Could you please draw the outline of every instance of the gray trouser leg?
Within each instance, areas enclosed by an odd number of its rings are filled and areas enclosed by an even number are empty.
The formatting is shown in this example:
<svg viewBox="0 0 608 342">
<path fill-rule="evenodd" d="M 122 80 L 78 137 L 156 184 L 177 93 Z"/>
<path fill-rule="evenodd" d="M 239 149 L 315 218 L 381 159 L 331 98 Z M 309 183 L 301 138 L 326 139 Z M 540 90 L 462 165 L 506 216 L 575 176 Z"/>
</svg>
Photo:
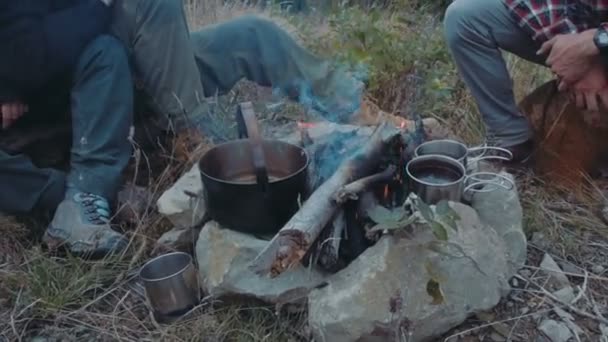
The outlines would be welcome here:
<svg viewBox="0 0 608 342">
<path fill-rule="evenodd" d="M 0 151 L 0 212 L 12 214 L 25 213 L 29 212 L 35 208 L 53 211 L 64 197 L 65 187 L 65 174 L 59 171 L 51 169 L 41 169 L 32 164 L 31 160 L 24 155 L 10 155 L 4 152 Z"/>
<path fill-rule="evenodd" d="M 523 143 L 531 137 L 531 130 L 528 120 L 520 113 L 514 97 L 512 80 L 508 71 L 500 49 L 508 51 L 535 63 L 543 63 L 543 59 L 535 54 L 540 46 L 529 37 L 517 24 L 501 0 L 455 0 L 447 10 L 444 23 L 446 40 L 460 74 L 474 97 L 487 127 L 488 137 L 500 146 L 507 147 Z"/>
<path fill-rule="evenodd" d="M 206 96 L 227 92 L 240 80 L 244 78 L 263 86 L 277 88 L 283 90 L 288 90 L 302 82 L 317 83 L 327 75 L 328 67 L 326 62 L 313 55 L 295 42 L 286 32 L 270 21 L 254 16 L 245 16 L 208 27 L 192 33 L 192 44 Z"/>
<path fill-rule="evenodd" d="M 241 79 L 245 78 L 264 86 L 285 88 L 294 87 L 301 81 L 319 85 L 327 74 L 327 64 L 299 46 L 288 34 L 269 21 L 250 16 L 239 18 L 189 34 L 181 0 L 117 0 L 114 11 L 112 30 L 128 47 L 137 77 L 141 80 L 146 91 L 153 100 L 159 112 L 168 115 L 175 115 L 196 113 L 202 98 L 227 92 Z"/>
<path fill-rule="evenodd" d="M 68 178 L 68 185 L 76 187 L 80 191 L 88 192 L 111 199 L 115 196 L 122 180 L 122 173 L 130 158 L 132 149 L 129 139 L 130 128 L 132 124 L 133 98 L 133 88 L 127 55 L 122 45 L 116 38 L 109 36 L 101 36 L 89 44 L 81 56 L 75 70 L 71 95 L 72 129 L 71 169 Z"/>
</svg>

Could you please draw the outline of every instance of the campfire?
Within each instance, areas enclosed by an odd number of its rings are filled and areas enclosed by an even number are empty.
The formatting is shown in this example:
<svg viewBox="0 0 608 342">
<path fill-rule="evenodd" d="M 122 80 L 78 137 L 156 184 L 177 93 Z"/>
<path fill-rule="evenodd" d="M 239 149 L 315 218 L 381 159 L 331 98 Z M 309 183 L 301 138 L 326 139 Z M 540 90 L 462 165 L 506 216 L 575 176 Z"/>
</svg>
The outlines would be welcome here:
<svg viewBox="0 0 608 342">
<path fill-rule="evenodd" d="M 405 198 L 405 163 L 408 159 L 406 137 L 416 133 L 404 131 L 405 126 L 393 127 L 388 124 L 379 125 L 369 139 L 352 132 L 343 133 L 337 132 L 321 141 L 315 141 L 310 137 L 309 130 L 315 128 L 315 123 L 299 122 L 297 125 L 303 146 L 309 155 L 310 163 L 308 170 L 308 191 L 310 195 L 303 199 L 301 207 L 284 225 L 252 263 L 251 267 L 256 273 L 275 277 L 300 263 L 307 265 L 317 263 L 326 271 L 335 272 L 341 269 L 365 250 L 372 242 L 366 238 L 365 229 L 368 219 L 367 212 L 377 205 L 392 207 L 402 203 Z"/>
<path fill-rule="evenodd" d="M 271 138 L 261 138 L 251 104 L 242 104 L 238 121 L 242 139 L 215 146 L 185 177 L 183 183 L 192 191 L 194 179 L 203 181 L 193 198 L 202 199 L 188 208 L 206 208 L 206 216 L 192 211 L 183 213 L 186 218 L 201 217 L 209 219 L 197 236 L 196 256 L 203 289 L 212 297 L 237 296 L 252 297 L 276 305 L 278 311 L 284 305 L 293 304 L 301 308 L 306 303 L 312 329 L 317 335 L 329 331 L 334 336 L 359 332 L 331 331 L 336 312 L 351 312 L 335 323 L 341 328 L 363 319 L 366 332 L 394 333 L 396 324 L 429 336 L 453 327 L 454 322 L 487 305 L 485 298 L 496 293 L 503 279 L 508 279 L 521 259 L 520 253 L 505 253 L 507 249 L 521 250 L 522 232 L 517 222 L 507 225 L 508 229 L 519 227 L 514 238 L 502 241 L 496 228 L 504 223 L 522 220 L 513 214 L 497 221 L 506 202 L 516 209 L 519 205 L 517 195 L 512 195 L 513 188 L 496 181 L 503 176 L 506 185 L 511 180 L 506 176 L 475 174 L 472 160 L 424 155 L 431 141 L 460 152 L 462 145 L 432 134 L 438 128 L 429 120 L 407 120 L 390 116 L 374 125 L 340 124 L 324 121 L 295 123 L 284 130 L 274 130 Z M 426 161 L 456 174 L 458 181 L 448 182 L 449 186 L 433 184 L 435 175 L 422 174 L 429 166 Z M 478 203 L 463 203 L 464 193 L 478 189 L 488 179 L 506 190 L 493 197 L 493 191 L 479 193 Z M 428 312 L 451 316 L 440 329 L 422 330 L 411 322 L 435 322 Z M 437 229 L 437 212 L 446 210 L 452 217 L 463 217 Z M 457 312 L 445 311 L 446 292 L 451 306 L 454 300 L 462 301 Z M 354 292 L 366 297 L 366 308 L 362 311 L 361 302 L 351 297 Z M 400 318 L 397 311 L 416 310 L 412 317 Z M 442 274 L 447 267 L 460 269 L 458 273 Z M 428 204 L 425 215 L 419 208 L 419 201 Z M 489 268 L 493 270 L 490 287 L 486 287 Z M 450 198 L 450 204 L 436 202 L 436 198 Z M 480 222 L 481 218 L 493 223 L 493 227 Z M 477 214 L 475 208 L 480 202 L 483 210 Z M 377 218 L 387 216 L 389 221 L 382 223 Z M 473 261 L 471 265 L 462 265 L 463 260 Z M 345 291 L 339 296 L 333 296 L 334 291 Z M 416 180 L 418 174 L 429 178 Z M 390 325 L 378 327 L 379 321 Z M 402 306 L 387 305 L 394 301 Z M 453 281 L 461 275 L 466 278 Z"/>
</svg>

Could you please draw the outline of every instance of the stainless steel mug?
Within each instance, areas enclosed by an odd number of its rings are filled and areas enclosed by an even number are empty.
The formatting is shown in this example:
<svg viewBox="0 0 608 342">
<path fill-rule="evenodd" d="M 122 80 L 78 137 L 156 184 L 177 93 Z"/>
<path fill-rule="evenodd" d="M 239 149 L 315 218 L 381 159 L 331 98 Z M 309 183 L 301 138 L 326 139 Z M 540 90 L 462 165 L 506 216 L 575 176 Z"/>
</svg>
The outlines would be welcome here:
<svg viewBox="0 0 608 342">
<path fill-rule="evenodd" d="M 434 140 L 423 143 L 416 148 L 414 153 L 415 157 L 430 155 L 441 155 L 453 158 L 462 163 L 467 171 L 468 172 L 473 172 L 477 171 L 477 163 L 482 160 L 492 160 L 490 159 L 508 161 L 512 160 L 513 156 L 509 150 L 499 147 L 481 146 L 469 148 L 462 143 L 455 140 L 443 139 L 445 140 Z M 497 152 L 498 154 L 486 155 L 491 151 Z"/>
<path fill-rule="evenodd" d="M 157 320 L 164 322 L 169 322 L 185 314 L 200 303 L 201 293 L 198 274 L 189 254 L 180 252 L 175 252 L 156 257 L 145 264 L 140 271 L 140 279 L 142 280 L 147 298 Z"/>
<path fill-rule="evenodd" d="M 468 176 L 464 165 L 456 159 L 442 155 L 423 155 L 425 156 L 416 157 L 406 164 L 406 171 L 409 179 L 410 189 L 420 197 L 425 203 L 433 205 L 443 200 L 458 202 L 465 200 L 469 200 L 472 193 L 478 192 L 493 191 L 483 186 L 490 184 L 509 190 L 514 186 L 513 182 L 507 177 L 499 174 L 487 172 L 472 173 Z M 489 176 L 493 177 L 493 179 L 483 179 Z"/>
</svg>

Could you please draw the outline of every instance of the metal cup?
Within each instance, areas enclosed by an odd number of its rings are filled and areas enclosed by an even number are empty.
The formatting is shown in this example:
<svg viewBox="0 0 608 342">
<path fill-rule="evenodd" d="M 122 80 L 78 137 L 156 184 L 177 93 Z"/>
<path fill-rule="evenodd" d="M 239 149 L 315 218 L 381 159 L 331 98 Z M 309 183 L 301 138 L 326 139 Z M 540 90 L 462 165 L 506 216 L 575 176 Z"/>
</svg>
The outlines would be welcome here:
<svg viewBox="0 0 608 342">
<path fill-rule="evenodd" d="M 501 187 L 510 190 L 514 185 L 510 179 L 504 176 L 494 173 L 484 172 L 474 173 L 467 175 L 466 170 L 463 163 L 453 158 L 442 155 L 425 155 L 423 156 L 414 158 L 407 163 L 406 170 L 410 183 L 410 187 L 425 203 L 433 205 L 443 200 L 458 202 L 466 201 L 470 200 L 472 193 L 479 192 L 492 191 L 484 186 L 489 184 Z M 490 175 L 495 179 L 482 179 Z M 501 182 L 496 181 L 497 178 L 503 181 Z"/>
<path fill-rule="evenodd" d="M 509 150 L 499 147 L 481 146 L 469 148 L 462 143 L 455 140 L 443 139 L 445 140 L 434 140 L 423 143 L 416 148 L 414 152 L 415 157 L 430 155 L 441 155 L 453 158 L 463 164 L 467 172 L 472 172 L 477 171 L 476 165 L 483 160 L 501 160 L 508 161 L 512 160 L 513 156 Z M 487 155 L 490 150 L 501 154 L 495 155 Z"/>
<path fill-rule="evenodd" d="M 142 281 L 145 289 L 146 297 L 158 321 L 169 322 L 174 320 L 187 313 L 200 303 L 201 293 L 197 273 L 195 267 L 192 262 L 192 258 L 188 253 L 176 252 L 163 255 L 153 259 L 146 263 L 140 271 L 140 278 Z"/>
</svg>

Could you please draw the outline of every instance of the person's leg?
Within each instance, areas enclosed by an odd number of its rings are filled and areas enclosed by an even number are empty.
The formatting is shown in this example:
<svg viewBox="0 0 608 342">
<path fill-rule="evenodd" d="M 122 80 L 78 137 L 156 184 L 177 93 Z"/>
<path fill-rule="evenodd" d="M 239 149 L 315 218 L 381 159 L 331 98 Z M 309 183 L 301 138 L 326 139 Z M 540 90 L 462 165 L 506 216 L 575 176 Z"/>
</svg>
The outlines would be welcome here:
<svg viewBox="0 0 608 342">
<path fill-rule="evenodd" d="M 122 44 L 115 37 L 101 36 L 89 44 L 81 56 L 75 69 L 71 94 L 72 126 L 72 143 L 70 163 L 65 199 L 59 206 L 45 236 L 45 241 L 50 245 L 65 244 L 74 253 L 104 254 L 121 250 L 128 243 L 123 236 L 113 231 L 109 226 L 110 212 L 109 201 L 114 200 L 122 180 L 122 173 L 127 165 L 132 151 L 129 136 L 132 123 L 133 99 L 133 87 L 127 55 Z"/>
<path fill-rule="evenodd" d="M 446 41 L 462 78 L 474 97 L 487 127 L 488 139 L 503 147 L 515 147 L 530 141 L 532 132 L 528 121 L 519 111 L 513 92 L 513 84 L 504 59 L 501 50 L 509 51 L 523 58 L 536 63 L 543 63 L 543 59 L 535 54 L 540 46 L 519 27 L 501 0 L 457 0 L 449 6 L 444 20 Z"/>
<path fill-rule="evenodd" d="M 155 110 L 171 118 L 192 112 L 199 104 L 204 97 L 204 92 L 191 44 L 190 35 L 181 0 L 115 0 L 111 28 L 112 34 L 119 38 L 127 48 L 136 78 L 141 83 Z"/>
<path fill-rule="evenodd" d="M 310 101 L 315 108 L 338 116 L 354 112 L 358 107 L 361 93 L 360 84 L 340 70 L 333 70 L 328 62 L 316 57 L 300 46 L 284 31 L 270 21 L 251 16 L 242 17 L 189 34 L 181 0 L 117 0 L 112 27 L 112 32 L 128 45 L 136 73 L 161 113 L 171 115 L 196 114 L 204 97 L 227 93 L 239 80 L 245 78 L 264 86 L 277 88 L 305 102 Z"/>
<path fill-rule="evenodd" d="M 0 212 L 11 214 L 17 214 L 28 213 L 35 209 L 45 210 L 51 212 L 55 210 L 64 197 L 65 191 L 65 173 L 52 169 L 44 169 L 38 168 L 33 164 L 29 158 L 22 154 L 16 155 L 11 155 L 0 150 Z"/>
</svg>

